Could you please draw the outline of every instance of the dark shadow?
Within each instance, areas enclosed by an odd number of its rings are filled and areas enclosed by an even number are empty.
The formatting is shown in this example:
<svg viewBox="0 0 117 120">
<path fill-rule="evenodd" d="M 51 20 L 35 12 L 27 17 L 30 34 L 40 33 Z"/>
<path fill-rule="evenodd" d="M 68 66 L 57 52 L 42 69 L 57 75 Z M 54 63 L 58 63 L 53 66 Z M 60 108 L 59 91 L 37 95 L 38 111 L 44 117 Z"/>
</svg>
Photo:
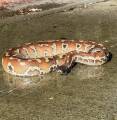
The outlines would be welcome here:
<svg viewBox="0 0 117 120">
<path fill-rule="evenodd" d="M 76 64 L 78 63 L 74 62 L 69 66 L 71 67 L 68 67 L 64 65 L 58 67 L 58 70 L 60 70 L 62 75 L 66 75 L 71 72 L 71 70 L 75 65 L 76 67 Z"/>
</svg>

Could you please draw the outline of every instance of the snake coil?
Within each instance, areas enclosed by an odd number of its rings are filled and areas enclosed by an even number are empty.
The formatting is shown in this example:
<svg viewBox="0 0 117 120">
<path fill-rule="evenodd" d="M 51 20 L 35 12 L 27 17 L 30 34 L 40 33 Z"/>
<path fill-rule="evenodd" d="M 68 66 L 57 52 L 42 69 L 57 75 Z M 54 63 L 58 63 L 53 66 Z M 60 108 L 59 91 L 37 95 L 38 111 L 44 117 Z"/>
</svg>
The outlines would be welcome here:
<svg viewBox="0 0 117 120">
<path fill-rule="evenodd" d="M 21 46 L 13 48 L 11 48 L 8 50 L 6 52 L 3 56 L 2 59 L 2 65 L 5 71 L 13 75 L 20 76 L 31 76 L 42 75 L 44 74 L 52 71 L 65 72 L 72 68 L 73 64 L 78 62 L 79 63 L 85 64 L 88 65 L 101 65 L 107 62 L 109 57 L 109 53 L 107 49 L 107 48 L 102 45 L 92 41 L 76 40 L 49 40 L 45 42 L 43 41 L 42 41 L 34 43 L 26 43 Z"/>
</svg>

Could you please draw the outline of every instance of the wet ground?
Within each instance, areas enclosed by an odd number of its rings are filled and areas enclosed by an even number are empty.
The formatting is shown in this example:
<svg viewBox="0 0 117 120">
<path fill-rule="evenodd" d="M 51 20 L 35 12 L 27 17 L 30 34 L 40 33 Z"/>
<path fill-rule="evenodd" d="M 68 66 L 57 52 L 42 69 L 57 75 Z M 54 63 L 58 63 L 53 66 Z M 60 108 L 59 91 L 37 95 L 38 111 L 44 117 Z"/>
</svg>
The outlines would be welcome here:
<svg viewBox="0 0 117 120">
<path fill-rule="evenodd" d="M 8 48 L 16 46 L 25 42 L 38 41 L 38 40 L 57 39 L 63 38 L 70 39 L 84 39 L 93 40 L 97 42 L 102 43 L 106 46 L 113 55 L 112 60 L 106 64 L 98 67 L 92 67 L 84 65 L 77 64 L 67 76 L 54 73 L 47 74 L 44 78 L 35 77 L 27 78 L 23 78 L 11 76 L 3 72 L 2 66 L 0 63 L 0 120 L 117 120 L 117 61 L 117 21 L 117 2 L 113 0 L 95 4 L 83 7 L 75 7 L 65 10 L 50 11 L 48 12 L 29 15 L 25 15 L 10 17 L 1 18 L 0 23 L 0 58 L 2 55 Z"/>
</svg>

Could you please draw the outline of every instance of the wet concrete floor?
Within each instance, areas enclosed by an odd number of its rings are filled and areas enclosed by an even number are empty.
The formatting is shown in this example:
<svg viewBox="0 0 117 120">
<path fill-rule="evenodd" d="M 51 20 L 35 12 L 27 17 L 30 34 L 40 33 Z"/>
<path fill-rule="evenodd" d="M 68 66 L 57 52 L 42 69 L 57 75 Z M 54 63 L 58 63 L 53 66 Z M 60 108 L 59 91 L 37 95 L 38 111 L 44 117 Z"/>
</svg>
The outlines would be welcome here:
<svg viewBox="0 0 117 120">
<path fill-rule="evenodd" d="M 117 2 L 113 0 L 85 7 L 86 8 L 77 8 L 66 11 L 58 12 L 51 14 L 40 14 L 21 16 L 17 16 L 5 18 L 0 20 L 0 59 L 3 53 L 9 48 L 16 46 L 25 42 L 28 42 L 51 39 L 58 39 L 62 38 L 71 39 L 82 39 L 93 40 L 97 42 L 102 43 L 107 46 L 109 50 L 113 55 L 113 57 L 111 61 L 101 66 L 95 67 L 86 66 L 86 65 L 77 64 L 67 76 L 54 73 L 47 74 L 44 78 L 35 77 L 27 78 L 23 78 L 11 76 L 3 72 L 2 66 L 0 63 L 0 120 L 117 120 L 117 67 L 116 69 L 117 61 L 117 21 Z"/>
</svg>

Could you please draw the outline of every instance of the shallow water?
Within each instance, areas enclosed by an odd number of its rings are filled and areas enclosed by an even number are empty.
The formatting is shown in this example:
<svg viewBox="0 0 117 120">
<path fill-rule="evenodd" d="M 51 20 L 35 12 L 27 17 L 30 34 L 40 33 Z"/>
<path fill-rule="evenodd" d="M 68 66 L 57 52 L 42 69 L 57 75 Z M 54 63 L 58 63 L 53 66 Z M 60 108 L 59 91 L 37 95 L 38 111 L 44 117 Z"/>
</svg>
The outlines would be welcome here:
<svg viewBox="0 0 117 120">
<path fill-rule="evenodd" d="M 0 23 L 0 58 L 2 55 L 8 48 L 16 46 L 25 42 L 29 42 L 34 41 L 52 39 L 58 39 L 62 38 L 71 39 L 84 39 L 93 40 L 97 42 L 103 43 L 109 50 L 113 55 L 112 60 L 106 64 L 98 67 L 92 67 L 84 65 L 77 64 L 68 75 L 61 75 L 56 73 L 52 73 L 48 74 L 43 78 L 34 77 L 28 78 L 23 78 L 11 76 L 3 72 L 2 66 L 0 63 L 0 119 L 3 120 L 41 120 L 114 120 L 117 115 L 117 102 L 116 104 L 117 98 L 117 71 L 116 65 L 117 57 L 117 41 L 116 43 L 117 37 L 117 17 L 116 13 L 117 9 L 113 9 L 109 8 L 101 9 L 98 7 L 93 7 L 85 9 L 76 9 L 72 11 L 59 12 L 54 14 L 40 15 L 18 16 L 13 18 L 9 18 L 6 20 Z"/>
</svg>

